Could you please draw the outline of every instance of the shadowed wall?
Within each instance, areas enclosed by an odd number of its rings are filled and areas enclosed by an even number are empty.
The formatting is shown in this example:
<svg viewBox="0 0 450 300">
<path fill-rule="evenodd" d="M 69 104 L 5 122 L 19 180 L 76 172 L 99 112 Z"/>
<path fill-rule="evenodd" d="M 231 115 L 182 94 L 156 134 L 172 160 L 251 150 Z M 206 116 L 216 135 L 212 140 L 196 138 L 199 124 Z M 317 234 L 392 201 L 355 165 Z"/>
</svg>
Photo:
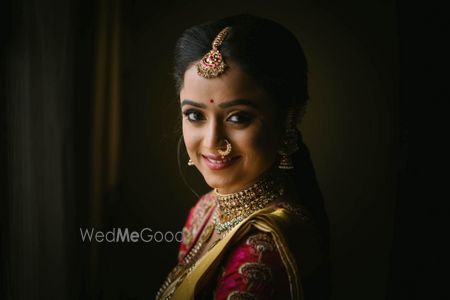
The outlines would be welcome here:
<svg viewBox="0 0 450 300">
<path fill-rule="evenodd" d="M 182 226 L 189 209 L 196 200 L 179 175 L 176 157 L 180 114 L 171 76 L 173 45 L 183 30 L 194 24 L 242 12 L 246 12 L 270 18 L 283 24 L 295 34 L 303 46 L 309 63 L 309 84 L 311 100 L 301 129 L 311 153 L 331 223 L 331 251 L 333 267 L 333 299 L 384 299 L 387 293 L 393 299 L 401 299 L 411 287 L 426 296 L 433 280 L 416 284 L 417 277 L 427 267 L 423 259 L 417 267 L 418 254 L 416 239 L 419 232 L 426 246 L 439 239 L 435 229 L 441 225 L 437 221 L 429 231 L 418 225 L 414 217 L 422 211 L 422 206 L 411 205 L 410 199 L 424 182 L 410 179 L 421 172 L 414 165 L 426 153 L 415 147 L 425 135 L 428 146 L 440 138 L 432 122 L 415 122 L 424 112 L 421 99 L 430 100 L 431 89 L 425 90 L 415 68 L 417 56 L 407 56 L 407 50 L 417 47 L 417 43 L 404 44 L 400 52 L 408 67 L 403 69 L 403 82 L 399 81 L 399 55 L 395 1 L 247 1 L 227 1 L 225 5 L 205 5 L 211 2 L 99 1 L 6 1 L 1 13 L 6 25 L 2 27 L 2 80 L 0 171 L 5 177 L 0 195 L 0 299 L 148 299 L 153 297 L 170 268 L 176 263 L 177 243 L 158 242 L 114 243 L 82 242 L 78 229 L 90 227 L 106 231 L 116 228 L 177 232 Z M 208 191 L 201 177 L 183 161 L 183 169 L 191 185 L 200 193 Z M 426 165 L 437 164 L 444 155 L 436 150 Z M 427 192 L 419 194 L 430 203 L 439 196 Z M 436 211 L 429 206 L 422 217 L 432 220 Z M 403 25 L 401 33 L 418 20 L 413 18 Z M 420 101 L 410 102 L 417 90 Z M 423 63 L 428 71 L 432 55 Z M 394 208 L 400 225 L 394 226 Z M 403 178 L 397 191 L 398 171 Z M 433 264 L 438 266 L 438 257 L 432 253 Z M 409 39 L 415 41 L 418 25 Z M 399 123 L 399 112 L 403 113 L 403 122 Z M 432 106 L 430 116 L 439 110 Z M 411 137 L 404 135 L 409 127 Z M 427 123 L 432 130 L 422 129 Z M 397 236 L 392 243 L 394 228 Z"/>
</svg>

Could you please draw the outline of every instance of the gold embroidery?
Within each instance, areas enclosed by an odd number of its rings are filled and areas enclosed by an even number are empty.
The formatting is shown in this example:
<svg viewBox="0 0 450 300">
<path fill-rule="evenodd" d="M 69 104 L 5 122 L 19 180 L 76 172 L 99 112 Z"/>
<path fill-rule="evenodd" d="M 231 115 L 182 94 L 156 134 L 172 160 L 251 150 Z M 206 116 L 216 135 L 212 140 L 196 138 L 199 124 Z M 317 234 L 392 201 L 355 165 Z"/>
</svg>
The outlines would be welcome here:
<svg viewBox="0 0 450 300">
<path fill-rule="evenodd" d="M 259 233 L 249 237 L 246 241 L 246 244 L 251 246 L 256 255 L 258 255 L 260 261 L 263 254 L 267 251 L 274 251 L 275 247 L 274 241 L 273 240 L 270 234 L 266 233 Z"/>
<path fill-rule="evenodd" d="M 201 235 L 195 245 L 177 266 L 170 272 L 163 284 L 156 295 L 156 299 L 169 299 L 184 279 L 194 268 L 197 262 L 198 256 L 202 249 L 204 244 L 211 236 L 214 230 L 214 224 L 209 224 L 203 231 Z"/>
<path fill-rule="evenodd" d="M 184 227 L 183 226 L 182 237 L 183 243 L 186 245 L 190 245 L 192 241 L 192 233 L 188 228 Z"/>
<path fill-rule="evenodd" d="M 179 250 L 178 256 L 178 260 L 180 260 L 185 256 L 186 252 L 185 250 Z"/>
<path fill-rule="evenodd" d="M 156 299 L 169 299 L 186 276 L 192 271 L 195 266 L 198 255 L 201 251 L 205 242 L 211 237 L 214 230 L 214 224 L 209 224 L 205 228 L 195 244 L 185 256 L 186 251 L 180 251 L 180 262 L 169 274 L 156 295 Z M 208 193 L 198 204 L 194 209 L 192 220 L 195 222 L 191 225 L 192 231 L 186 228 L 183 228 L 183 240 L 192 244 L 194 242 L 197 232 L 206 219 L 204 218 L 215 203 L 214 199 Z"/>
<path fill-rule="evenodd" d="M 199 241 L 202 245 L 203 244 L 211 237 L 214 230 L 214 225 L 215 224 L 211 223 L 207 225 L 203 231 L 199 239 Z"/>
<path fill-rule="evenodd" d="M 193 215 L 192 217 L 191 232 L 193 237 L 196 237 L 201 227 L 204 222 L 204 218 L 212 207 L 215 205 L 215 200 L 210 193 L 204 196 L 204 197 L 198 204 L 194 209 Z"/>
<path fill-rule="evenodd" d="M 240 266 L 238 272 L 244 277 L 244 281 L 251 284 L 254 281 L 267 281 L 271 280 L 272 277 L 271 270 L 267 265 L 260 263 L 254 263 L 248 262 Z"/>
<path fill-rule="evenodd" d="M 305 222 L 309 221 L 311 217 L 310 218 L 310 213 L 307 209 L 302 206 L 298 205 L 296 205 L 286 202 L 280 202 L 278 205 L 278 206 L 283 208 L 296 215 L 299 216 L 302 221 Z"/>
<path fill-rule="evenodd" d="M 256 300 L 257 298 L 254 294 L 249 292 L 243 291 L 233 291 L 227 296 L 227 300 Z"/>
</svg>

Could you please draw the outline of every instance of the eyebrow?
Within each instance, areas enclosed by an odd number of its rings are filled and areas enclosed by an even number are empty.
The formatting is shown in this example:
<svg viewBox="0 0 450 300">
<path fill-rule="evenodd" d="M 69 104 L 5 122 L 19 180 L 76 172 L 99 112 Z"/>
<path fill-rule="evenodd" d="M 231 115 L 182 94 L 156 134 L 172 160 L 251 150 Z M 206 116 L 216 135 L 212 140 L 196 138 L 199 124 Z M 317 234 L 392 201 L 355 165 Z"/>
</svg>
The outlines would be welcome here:
<svg viewBox="0 0 450 300">
<path fill-rule="evenodd" d="M 183 107 L 185 105 L 189 105 L 201 108 L 206 108 L 206 105 L 205 104 L 196 102 L 192 100 L 186 99 L 184 99 L 181 103 L 181 107 Z"/>
<path fill-rule="evenodd" d="M 227 102 L 226 102 L 219 104 L 219 107 L 224 108 L 228 108 L 233 106 L 242 105 L 250 106 L 256 108 L 257 108 L 257 106 L 254 102 L 247 99 L 238 99 Z"/>
<path fill-rule="evenodd" d="M 234 100 L 222 103 L 218 105 L 221 108 L 228 108 L 233 106 L 244 105 L 249 106 L 255 108 L 257 108 L 257 104 L 252 101 L 247 99 L 236 99 Z M 206 105 L 202 103 L 196 102 L 192 100 L 188 99 L 184 99 L 181 103 L 181 108 L 185 105 L 190 105 L 201 108 L 206 108 Z"/>
</svg>

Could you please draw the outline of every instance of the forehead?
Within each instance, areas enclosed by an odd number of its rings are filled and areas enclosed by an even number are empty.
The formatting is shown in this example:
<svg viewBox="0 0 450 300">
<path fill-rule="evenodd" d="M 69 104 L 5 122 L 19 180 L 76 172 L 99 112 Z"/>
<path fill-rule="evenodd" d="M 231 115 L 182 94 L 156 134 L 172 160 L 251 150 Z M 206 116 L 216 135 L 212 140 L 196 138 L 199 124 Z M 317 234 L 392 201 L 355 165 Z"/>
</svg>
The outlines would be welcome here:
<svg viewBox="0 0 450 300">
<path fill-rule="evenodd" d="M 180 92 L 180 101 L 184 99 L 192 99 L 196 101 L 205 102 L 212 98 L 218 103 L 238 98 L 244 98 L 258 101 L 267 102 L 268 98 L 266 92 L 256 84 L 256 82 L 241 69 L 237 64 L 230 62 L 226 71 L 218 77 L 207 79 L 197 74 L 197 69 L 196 64 L 193 65 L 185 71 L 183 86 Z"/>
</svg>

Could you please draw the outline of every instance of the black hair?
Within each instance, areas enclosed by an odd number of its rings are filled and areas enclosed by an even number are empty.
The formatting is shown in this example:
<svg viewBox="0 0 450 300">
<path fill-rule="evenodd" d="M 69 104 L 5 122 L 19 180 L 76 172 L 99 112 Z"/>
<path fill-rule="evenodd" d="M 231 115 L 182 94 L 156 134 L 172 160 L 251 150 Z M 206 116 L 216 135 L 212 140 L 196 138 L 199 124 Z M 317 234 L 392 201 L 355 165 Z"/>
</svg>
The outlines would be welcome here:
<svg viewBox="0 0 450 300">
<path fill-rule="evenodd" d="M 303 51 L 296 37 L 287 29 L 281 25 L 271 20 L 247 14 L 240 14 L 215 21 L 196 25 L 184 31 L 175 46 L 175 54 L 174 75 L 176 90 L 178 96 L 183 86 L 184 75 L 187 69 L 200 60 L 211 48 L 211 43 L 220 31 L 226 27 L 231 27 L 219 49 L 225 61 L 233 61 L 263 89 L 285 114 L 294 106 L 302 114 L 309 98 L 307 84 L 307 62 Z M 328 256 L 330 235 L 329 222 L 324 206 L 322 194 L 318 183 L 309 151 L 303 141 L 301 133 L 297 130 L 298 140 L 300 149 L 292 155 L 294 169 L 289 171 L 301 204 L 311 212 L 323 234 L 325 250 Z M 323 294 L 326 299 L 329 292 L 329 287 L 321 286 L 316 289 L 316 294 Z M 329 271 L 324 271 L 325 277 L 329 275 Z M 323 280 L 330 282 L 328 277 Z"/>
<path fill-rule="evenodd" d="M 185 30 L 176 43 L 175 51 L 174 75 L 177 94 L 181 91 L 185 72 L 193 63 L 199 61 L 211 48 L 211 43 L 220 31 L 228 26 L 232 27 L 219 49 L 225 61 L 231 60 L 238 64 L 249 76 L 275 100 L 279 107 L 286 111 L 294 103 L 300 108 L 304 108 L 308 99 L 307 82 L 307 64 L 302 48 L 294 35 L 280 24 L 267 19 L 246 14 L 240 14 L 215 21 L 197 25 Z"/>
<path fill-rule="evenodd" d="M 263 89 L 270 95 L 272 100 L 285 112 L 294 105 L 302 112 L 309 98 L 307 86 L 307 63 L 303 50 L 295 36 L 287 29 L 274 21 L 267 19 L 247 14 L 241 14 L 214 21 L 196 25 L 184 31 L 175 46 L 174 69 L 174 75 L 176 90 L 178 96 L 183 85 L 184 75 L 187 69 L 200 60 L 211 48 L 212 42 L 219 32 L 227 26 L 232 27 L 219 49 L 225 61 L 230 60 L 236 63 Z M 324 233 L 326 244 L 329 240 L 329 221 L 323 205 L 323 198 L 318 184 L 309 152 L 302 139 L 301 133 L 298 131 L 300 150 L 293 155 L 294 169 L 291 173 L 301 203 L 310 210 Z"/>
</svg>

